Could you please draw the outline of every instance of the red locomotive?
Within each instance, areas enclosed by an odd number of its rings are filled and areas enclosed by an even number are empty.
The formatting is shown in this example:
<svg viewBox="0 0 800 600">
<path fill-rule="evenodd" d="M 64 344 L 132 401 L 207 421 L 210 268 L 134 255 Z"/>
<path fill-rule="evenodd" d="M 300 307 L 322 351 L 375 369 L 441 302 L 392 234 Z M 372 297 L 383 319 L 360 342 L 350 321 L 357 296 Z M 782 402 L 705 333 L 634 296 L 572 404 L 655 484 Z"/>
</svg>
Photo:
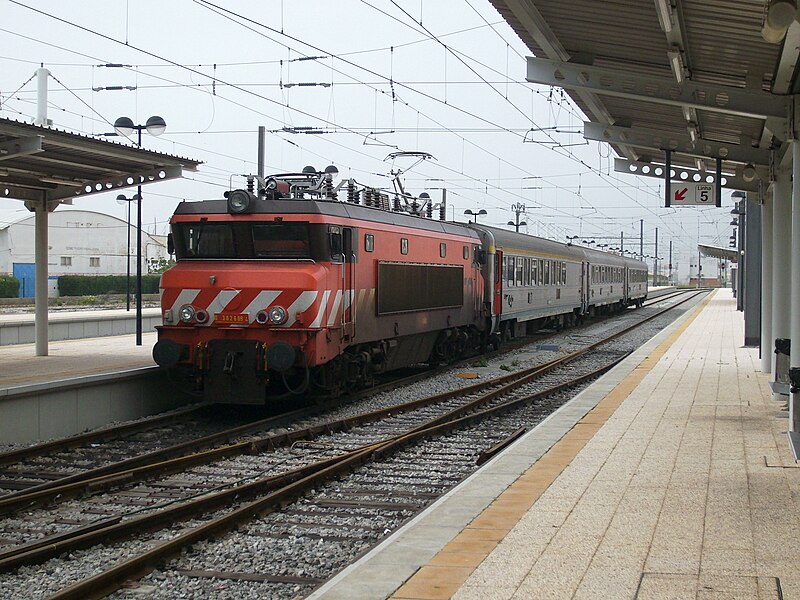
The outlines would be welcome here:
<svg viewBox="0 0 800 600">
<path fill-rule="evenodd" d="M 304 173 L 277 175 L 260 184 L 258 195 L 242 189 L 227 193 L 227 199 L 180 204 L 172 219 L 171 241 L 178 263 L 161 276 L 163 321 L 153 353 L 158 365 L 183 368 L 202 378 L 205 395 L 217 402 L 263 403 L 268 397 L 313 389 L 335 394 L 345 387 L 367 384 L 375 374 L 430 360 L 443 360 L 479 346 L 485 337 L 484 285 L 479 263 L 481 239 L 467 227 L 423 217 L 418 209 L 410 212 L 391 211 L 387 194 L 346 181 L 349 202 L 338 201 L 332 175 L 308 169 Z"/>
<path fill-rule="evenodd" d="M 260 179 L 256 194 L 251 176 L 247 189 L 228 192 L 225 200 L 180 203 L 171 221 L 170 250 L 176 253 L 177 264 L 163 274 L 161 283 L 163 322 L 152 356 L 160 366 L 180 369 L 202 383 L 205 397 L 215 402 L 256 403 L 308 391 L 335 395 L 347 388 L 369 384 L 376 374 L 415 364 L 447 361 L 547 324 L 566 326 L 583 316 L 641 304 L 647 293 L 647 266 L 639 261 L 480 225 L 445 222 L 443 202 L 438 220 L 432 219 L 433 206 L 426 194 L 416 199 L 399 188 L 391 203 L 388 194 L 347 181 L 333 187 L 334 166 L 321 173 L 308 167 L 302 172 Z"/>
</svg>

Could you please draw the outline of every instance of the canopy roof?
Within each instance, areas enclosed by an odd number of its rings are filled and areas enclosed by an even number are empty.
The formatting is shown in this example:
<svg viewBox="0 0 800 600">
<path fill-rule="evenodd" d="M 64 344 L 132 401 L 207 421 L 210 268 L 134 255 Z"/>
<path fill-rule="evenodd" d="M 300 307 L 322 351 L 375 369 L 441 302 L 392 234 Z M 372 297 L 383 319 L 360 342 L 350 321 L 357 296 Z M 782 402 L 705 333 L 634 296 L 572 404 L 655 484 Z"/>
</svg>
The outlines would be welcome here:
<svg viewBox="0 0 800 600">
<path fill-rule="evenodd" d="M 783 37 L 780 31 L 761 32 L 769 4 L 764 0 L 604 0 L 490 0 L 536 57 L 528 61 L 527 81 L 563 87 L 590 120 L 584 127 L 585 138 L 609 142 L 616 151 L 615 170 L 664 178 L 664 168 L 656 174 L 652 165 L 664 166 L 667 150 L 671 150 L 671 165 L 677 172 L 673 179 L 709 182 L 706 178 L 715 172 L 716 158 L 722 158 L 723 186 L 756 192 L 760 180 L 769 181 L 770 149 L 786 150 L 792 93 L 797 91 L 796 67 L 800 48 L 800 23 L 793 21 Z M 765 41 L 772 34 L 774 43 Z"/>
<path fill-rule="evenodd" d="M 138 148 L 46 127 L 0 118 L 0 197 L 34 201 L 59 201 L 67 203 L 74 198 L 139 185 L 181 177 L 183 169 L 196 170 L 199 161 Z"/>
</svg>

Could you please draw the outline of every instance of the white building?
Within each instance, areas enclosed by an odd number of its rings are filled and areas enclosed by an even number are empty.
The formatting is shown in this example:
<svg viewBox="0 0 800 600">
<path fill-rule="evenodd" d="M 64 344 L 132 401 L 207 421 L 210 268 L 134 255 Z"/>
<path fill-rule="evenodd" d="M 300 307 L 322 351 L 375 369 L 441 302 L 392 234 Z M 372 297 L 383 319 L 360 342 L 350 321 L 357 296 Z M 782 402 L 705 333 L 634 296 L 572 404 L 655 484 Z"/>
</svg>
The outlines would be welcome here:
<svg viewBox="0 0 800 600">
<path fill-rule="evenodd" d="M 134 222 L 130 227 L 130 248 L 128 248 L 128 225 L 126 221 L 107 214 L 82 210 L 57 210 L 49 215 L 48 235 L 49 257 L 49 297 L 57 296 L 57 278 L 61 275 L 126 275 L 129 261 L 132 277 L 136 272 L 136 228 Z M 20 296 L 34 297 L 34 237 L 35 215 L 25 209 L 16 210 L 0 211 L 0 274 L 12 274 L 20 280 Z M 168 258 L 164 236 L 154 236 L 142 231 L 142 272 L 147 274 L 147 261 Z"/>
</svg>

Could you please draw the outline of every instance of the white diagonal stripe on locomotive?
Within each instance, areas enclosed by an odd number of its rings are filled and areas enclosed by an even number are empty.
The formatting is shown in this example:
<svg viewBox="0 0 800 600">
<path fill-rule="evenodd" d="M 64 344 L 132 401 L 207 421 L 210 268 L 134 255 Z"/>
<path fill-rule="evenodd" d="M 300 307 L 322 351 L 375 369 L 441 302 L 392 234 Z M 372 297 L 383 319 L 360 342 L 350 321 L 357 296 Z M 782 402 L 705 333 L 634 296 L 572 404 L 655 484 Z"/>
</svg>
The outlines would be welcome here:
<svg viewBox="0 0 800 600">
<path fill-rule="evenodd" d="M 320 327 L 323 318 L 330 294 L 330 290 L 325 290 L 323 293 L 322 298 L 320 302 L 317 314 L 314 320 L 309 327 L 316 328 Z"/>
<path fill-rule="evenodd" d="M 284 291 L 279 290 L 261 290 L 242 312 L 248 314 L 250 324 L 255 323 L 255 315 L 261 310 L 267 310 L 273 303 Z"/>
<path fill-rule="evenodd" d="M 207 311 L 209 315 L 208 325 L 212 324 L 214 322 L 216 314 L 224 311 L 227 306 L 240 294 L 241 290 L 221 290 L 213 300 L 208 305 Z"/>
<path fill-rule="evenodd" d="M 298 314 L 303 312 L 312 306 L 317 297 L 319 292 L 315 290 L 308 291 L 303 291 L 293 303 L 287 308 L 288 318 L 285 327 L 290 327 L 296 323 Z"/>
<path fill-rule="evenodd" d="M 199 294 L 202 291 L 199 289 L 182 289 L 173 302 L 170 309 L 172 317 L 172 324 L 179 320 L 178 312 L 181 307 L 186 304 L 191 304 Z"/>
<path fill-rule="evenodd" d="M 341 290 L 337 290 L 333 302 L 327 322 L 327 326 L 330 327 L 334 325 L 337 317 L 339 313 L 339 307 L 341 303 L 343 294 Z M 348 289 L 344 295 L 347 296 Z"/>
</svg>

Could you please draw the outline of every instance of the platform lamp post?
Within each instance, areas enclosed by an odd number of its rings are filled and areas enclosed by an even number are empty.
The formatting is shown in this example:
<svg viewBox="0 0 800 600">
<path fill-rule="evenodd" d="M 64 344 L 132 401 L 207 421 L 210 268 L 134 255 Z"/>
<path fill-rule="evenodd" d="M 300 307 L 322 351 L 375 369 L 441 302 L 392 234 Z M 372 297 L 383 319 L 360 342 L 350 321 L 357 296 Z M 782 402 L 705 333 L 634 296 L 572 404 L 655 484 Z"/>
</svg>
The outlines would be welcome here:
<svg viewBox="0 0 800 600">
<path fill-rule="evenodd" d="M 511 210 L 515 212 L 515 221 L 508 221 L 507 225 L 515 227 L 515 231 L 519 233 L 520 226 L 527 226 L 527 223 L 524 221 L 520 221 L 520 215 L 524 213 L 527 207 L 524 204 L 516 203 L 511 206 Z"/>
<path fill-rule="evenodd" d="M 161 116 L 152 116 L 146 120 L 146 125 L 137 125 L 128 117 L 119 117 L 114 124 L 114 130 L 119 135 L 127 137 L 131 135 L 133 131 L 137 131 L 137 145 L 141 149 L 142 141 L 142 131 L 145 130 L 153 136 L 159 136 L 165 132 L 166 124 Z M 142 346 L 142 271 L 141 267 L 142 253 L 141 233 L 142 221 L 142 203 L 140 199 L 137 205 L 137 256 L 136 279 L 136 346 Z M 141 198 L 141 184 L 137 189 L 137 195 Z"/>
<path fill-rule="evenodd" d="M 126 289 L 126 311 L 130 311 L 130 251 L 131 241 L 130 224 L 131 210 L 130 206 L 131 202 L 141 202 L 141 197 L 138 193 L 129 198 L 123 194 L 117 195 L 117 202 L 120 204 L 127 203 L 127 243 L 126 252 L 127 256 L 126 265 L 127 270 Z"/>
<path fill-rule="evenodd" d="M 567 243 L 568 246 L 571 246 L 573 244 L 574 240 L 578 238 L 580 236 L 575 235 L 569 236 L 571 235 L 566 235 Z"/>
<path fill-rule="evenodd" d="M 466 209 L 464 212 L 465 215 L 470 215 L 468 216 L 474 217 L 474 220 L 470 220 L 470 222 L 477 223 L 477 220 L 478 216 L 483 216 L 488 214 L 486 210 L 484 209 L 480 209 L 480 210 L 476 212 L 471 210 L 472 209 Z"/>
</svg>

